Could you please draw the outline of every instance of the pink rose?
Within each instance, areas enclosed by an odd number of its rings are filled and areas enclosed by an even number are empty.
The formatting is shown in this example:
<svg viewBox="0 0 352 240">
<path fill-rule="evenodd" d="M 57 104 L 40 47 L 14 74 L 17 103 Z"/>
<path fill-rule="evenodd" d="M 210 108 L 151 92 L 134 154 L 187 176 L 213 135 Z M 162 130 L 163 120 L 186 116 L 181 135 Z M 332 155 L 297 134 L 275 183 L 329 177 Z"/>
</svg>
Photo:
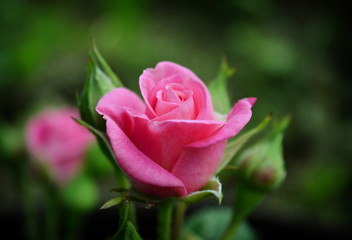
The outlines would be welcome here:
<svg viewBox="0 0 352 240">
<path fill-rule="evenodd" d="M 50 174 L 55 181 L 60 184 L 63 184 L 69 181 L 79 169 L 82 164 L 83 159 L 83 155 L 88 145 L 94 138 L 86 129 L 75 122 L 71 117 L 79 117 L 78 110 L 71 108 L 62 108 L 60 109 L 48 110 L 41 113 L 30 120 L 27 126 L 26 135 L 27 146 L 30 154 L 33 160 L 46 166 Z"/>
<path fill-rule="evenodd" d="M 251 118 L 251 108 L 256 98 L 249 98 L 238 101 L 227 117 L 227 122 L 216 120 L 214 114 L 211 97 L 204 83 L 191 71 L 179 65 L 169 62 L 160 62 L 155 69 L 148 69 L 144 71 L 140 78 L 139 84 L 145 103 L 134 93 L 124 88 L 118 88 L 108 93 L 99 100 L 96 110 L 106 119 L 107 132 L 113 151 L 120 166 L 130 178 L 136 188 L 143 193 L 160 197 L 179 196 L 185 196 L 202 188 L 210 179 L 216 170 L 221 160 L 227 140 L 239 133 Z"/>
</svg>

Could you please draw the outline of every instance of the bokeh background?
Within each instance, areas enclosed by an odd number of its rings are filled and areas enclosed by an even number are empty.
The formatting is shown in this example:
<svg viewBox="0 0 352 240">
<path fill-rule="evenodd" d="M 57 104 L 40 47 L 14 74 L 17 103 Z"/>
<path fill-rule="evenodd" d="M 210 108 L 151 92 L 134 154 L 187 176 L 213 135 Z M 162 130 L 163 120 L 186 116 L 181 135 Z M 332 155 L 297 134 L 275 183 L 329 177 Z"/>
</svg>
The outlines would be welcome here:
<svg viewBox="0 0 352 240">
<path fill-rule="evenodd" d="M 350 100 L 352 89 L 350 66 L 351 52 L 350 12 L 348 6 L 339 1 L 290 1 L 262 0 L 194 1 L 128 0 L 86 1 L 2 0 L 0 4 L 0 178 L 0 220 L 9 233 L 20 238 L 25 237 L 21 230 L 23 221 L 22 201 L 23 185 L 19 179 L 22 171 L 26 171 L 27 161 L 23 138 L 25 124 L 29 117 L 41 109 L 53 106 L 75 105 L 77 93 L 81 92 L 85 79 L 88 48 L 94 38 L 100 51 L 126 86 L 138 92 L 138 79 L 143 69 L 155 66 L 157 62 L 164 60 L 174 61 L 191 69 L 208 84 L 216 75 L 222 58 L 226 57 L 230 65 L 237 67 L 236 73 L 230 80 L 229 90 L 233 100 L 255 95 L 258 99 L 249 128 L 258 123 L 270 112 L 277 116 L 292 115 L 292 122 L 285 135 L 285 155 L 288 177 L 280 189 L 270 194 L 252 215 L 250 221 L 264 239 L 286 233 L 296 236 L 319 236 L 323 239 L 344 239 L 351 235 L 352 213 L 352 120 Z M 107 191 L 115 185 L 109 167 L 93 161 L 100 153 L 97 147 L 88 153 L 86 170 L 94 180 L 87 184 L 86 192 L 96 192 L 94 199 L 87 203 L 89 211 L 82 227 L 84 233 L 104 231 L 107 236 L 114 231 L 114 213 L 95 210 L 112 195 Z"/>
</svg>

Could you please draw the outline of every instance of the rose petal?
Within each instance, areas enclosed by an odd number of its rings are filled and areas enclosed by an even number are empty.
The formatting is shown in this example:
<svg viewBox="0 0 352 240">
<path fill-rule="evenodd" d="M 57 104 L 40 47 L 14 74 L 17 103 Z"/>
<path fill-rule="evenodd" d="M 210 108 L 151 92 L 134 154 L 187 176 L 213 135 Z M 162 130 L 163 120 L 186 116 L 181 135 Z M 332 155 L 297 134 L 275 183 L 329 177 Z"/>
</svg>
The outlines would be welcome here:
<svg viewBox="0 0 352 240">
<path fill-rule="evenodd" d="M 96 110 L 99 114 L 110 117 L 112 119 L 117 123 L 123 128 L 126 134 L 131 131 L 133 127 L 129 116 L 126 115 L 123 109 L 124 107 L 128 107 L 140 112 L 145 112 L 145 105 L 139 97 L 133 92 L 125 88 L 117 88 L 104 95 L 99 101 L 97 105 Z"/>
<path fill-rule="evenodd" d="M 181 105 L 172 102 L 168 102 L 160 100 L 158 100 L 156 104 L 155 111 L 156 114 L 159 115 L 163 115 L 175 109 Z"/>
<path fill-rule="evenodd" d="M 168 112 L 164 109 L 164 113 L 153 119 L 155 121 L 159 121 L 172 119 L 187 120 L 195 119 L 196 115 L 195 110 L 195 105 L 194 101 L 192 97 L 191 97 L 181 104 Z M 167 108 L 167 107 L 171 108 L 170 103 L 160 102 L 158 102 L 157 108 L 159 112 L 160 110 L 163 106 Z"/>
<path fill-rule="evenodd" d="M 188 192 L 190 193 L 200 189 L 207 183 L 216 170 L 222 158 L 223 153 L 226 145 L 226 141 L 222 141 L 210 146 L 202 148 L 195 147 L 188 147 L 183 150 L 181 155 L 171 172 L 175 176 L 181 180 L 184 184 Z"/>
<path fill-rule="evenodd" d="M 134 130 L 129 136 L 132 141 L 137 147 L 140 150 L 147 156 L 165 169 L 170 171 L 176 162 L 184 148 L 191 143 L 209 137 L 220 128 L 222 127 L 224 123 L 220 121 L 188 120 L 149 121 L 145 115 L 134 112 L 126 108 L 125 110 L 133 120 Z"/>
<path fill-rule="evenodd" d="M 197 142 L 191 144 L 189 147 L 205 147 L 216 143 L 225 140 L 229 139 L 233 137 L 238 134 L 249 121 L 252 115 L 251 107 L 255 104 L 256 98 L 246 98 L 238 101 L 233 108 L 227 117 L 227 121 L 222 128 L 218 130 L 218 131 L 208 138 L 203 139 Z"/>
<path fill-rule="evenodd" d="M 182 98 L 186 99 L 192 95 L 193 93 L 192 91 L 188 91 L 183 89 L 175 89 L 176 86 L 169 86 L 171 87 L 166 86 L 165 89 L 164 93 L 163 100 L 170 102 L 178 103 L 179 104 L 183 102 L 183 101 L 180 97 L 181 94 L 182 96 Z"/>
<path fill-rule="evenodd" d="M 178 64 L 172 62 L 164 61 L 163 62 L 159 62 L 156 66 L 153 72 L 154 76 L 156 81 L 160 81 L 173 75 L 180 74 L 186 75 L 197 81 L 201 82 L 197 76 L 190 70 Z"/>
<path fill-rule="evenodd" d="M 179 179 L 174 176 L 150 159 L 137 148 L 114 121 L 110 117 L 106 117 L 107 123 L 107 131 L 110 142 L 117 160 L 120 166 L 131 179 L 138 190 L 146 194 L 155 195 L 162 197 L 175 196 L 184 196 L 188 194 L 183 184 Z"/>
</svg>

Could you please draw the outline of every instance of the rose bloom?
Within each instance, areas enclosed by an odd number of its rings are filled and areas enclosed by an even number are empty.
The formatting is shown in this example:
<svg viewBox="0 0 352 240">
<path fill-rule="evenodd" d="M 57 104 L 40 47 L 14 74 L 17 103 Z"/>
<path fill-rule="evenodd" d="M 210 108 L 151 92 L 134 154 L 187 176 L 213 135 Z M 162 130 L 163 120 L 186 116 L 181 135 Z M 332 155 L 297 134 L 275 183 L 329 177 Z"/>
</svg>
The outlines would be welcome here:
<svg viewBox="0 0 352 240">
<path fill-rule="evenodd" d="M 72 117 L 79 117 L 78 111 L 76 109 L 67 107 L 65 108 L 47 110 L 32 118 L 29 122 L 26 129 L 26 139 L 28 150 L 34 162 L 43 165 L 48 171 L 54 181 L 60 184 L 64 184 L 74 177 L 76 173 L 80 168 L 84 159 L 84 154 L 89 144 L 94 139 L 87 129 L 81 126 L 72 119 Z"/>
<path fill-rule="evenodd" d="M 182 197 L 200 189 L 208 182 L 216 170 L 222 158 L 227 140 L 239 133 L 251 118 L 251 108 L 256 98 L 249 98 L 238 101 L 228 115 L 226 122 L 216 120 L 210 95 L 206 86 L 193 72 L 179 65 L 169 62 L 160 62 L 155 69 L 146 69 L 140 77 L 139 83 L 144 102 L 133 92 L 125 88 L 118 88 L 108 93 L 99 101 L 96 109 L 106 121 L 107 132 L 113 151 L 120 166 L 129 177 L 137 190 L 148 195 L 163 197 L 177 196 Z"/>
</svg>

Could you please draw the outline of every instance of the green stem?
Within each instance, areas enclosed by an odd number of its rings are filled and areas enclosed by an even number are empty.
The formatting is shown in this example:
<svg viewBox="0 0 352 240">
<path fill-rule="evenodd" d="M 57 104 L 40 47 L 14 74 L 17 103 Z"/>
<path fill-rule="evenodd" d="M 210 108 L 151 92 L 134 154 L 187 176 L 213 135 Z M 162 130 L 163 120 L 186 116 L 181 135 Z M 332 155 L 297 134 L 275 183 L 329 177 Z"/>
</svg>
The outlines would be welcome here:
<svg viewBox="0 0 352 240">
<path fill-rule="evenodd" d="M 252 188 L 244 185 L 240 183 L 237 187 L 237 193 L 234 201 L 232 218 L 230 222 L 221 239 L 222 240 L 232 240 L 235 236 L 239 227 L 243 221 L 249 214 L 251 212 L 257 207 L 262 200 L 265 194 L 264 192 Z"/>
<path fill-rule="evenodd" d="M 134 202 L 130 202 L 129 215 L 129 219 L 133 225 L 137 228 L 138 228 L 137 221 L 136 212 L 136 208 Z"/>
<path fill-rule="evenodd" d="M 235 234 L 237 233 L 238 227 L 239 227 L 242 220 L 238 218 L 232 218 L 230 223 L 223 236 L 221 239 L 224 240 L 230 240 L 234 239 Z"/>
<path fill-rule="evenodd" d="M 119 226 L 117 232 L 110 238 L 108 239 L 111 240 L 120 239 L 124 237 L 124 232 L 125 234 L 127 224 L 128 222 L 129 204 L 128 202 L 122 202 L 119 206 Z"/>
<path fill-rule="evenodd" d="M 45 211 L 46 231 L 46 239 L 51 239 L 53 240 L 58 239 L 59 235 L 58 228 L 59 221 L 58 220 L 60 217 L 59 210 L 57 190 L 51 183 L 47 183 L 45 187 L 45 193 L 46 197 L 45 202 L 46 205 L 44 211 Z"/>
<path fill-rule="evenodd" d="M 181 201 L 177 203 L 176 208 L 175 218 L 174 223 L 174 227 L 172 232 L 172 236 L 171 240 L 176 240 L 179 238 L 183 223 L 187 207 L 187 205 L 185 202 L 181 202 Z"/>
<path fill-rule="evenodd" d="M 171 234 L 172 211 L 173 209 L 173 200 L 171 199 L 166 199 L 161 202 L 159 206 L 158 223 L 158 240 L 170 240 Z"/>
<path fill-rule="evenodd" d="M 142 239 L 137 232 L 135 227 L 129 218 L 129 213 L 131 208 L 130 202 L 126 201 L 122 201 L 119 207 L 119 227 L 117 231 L 109 240 L 131 239 L 138 240 L 142 240 Z"/>
</svg>

